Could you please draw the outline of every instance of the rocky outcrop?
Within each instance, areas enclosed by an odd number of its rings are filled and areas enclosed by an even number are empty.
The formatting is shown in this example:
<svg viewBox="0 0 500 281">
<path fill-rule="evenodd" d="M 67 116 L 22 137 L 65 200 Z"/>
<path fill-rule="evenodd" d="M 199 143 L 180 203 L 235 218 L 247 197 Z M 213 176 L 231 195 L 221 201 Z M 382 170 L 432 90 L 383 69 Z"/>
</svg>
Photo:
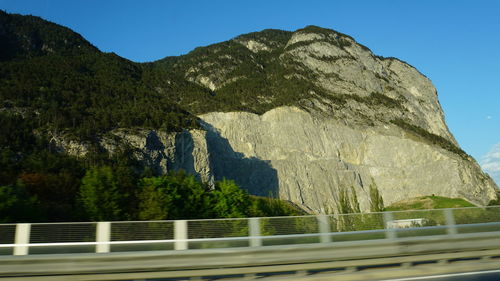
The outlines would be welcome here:
<svg viewBox="0 0 500 281">
<path fill-rule="evenodd" d="M 380 57 L 376 56 L 367 48 L 357 43 L 351 38 L 333 31 L 318 33 L 315 29 L 311 30 L 306 29 L 293 34 L 281 57 L 290 59 L 294 65 L 302 67 L 309 73 L 314 73 L 313 83 L 325 90 L 330 96 L 343 96 L 357 99 L 358 104 L 354 111 L 343 108 L 336 114 L 343 119 L 354 120 L 362 118 L 387 122 L 394 119 L 402 118 L 432 133 L 446 138 L 455 143 L 457 143 L 449 132 L 444 120 L 441 107 L 437 98 L 437 92 L 430 80 L 411 66 L 397 59 Z M 372 92 L 379 94 L 394 106 L 373 106 L 369 108 L 360 107 L 359 103 L 360 99 L 370 100 Z M 327 96 L 325 100 L 331 103 Z"/>
</svg>

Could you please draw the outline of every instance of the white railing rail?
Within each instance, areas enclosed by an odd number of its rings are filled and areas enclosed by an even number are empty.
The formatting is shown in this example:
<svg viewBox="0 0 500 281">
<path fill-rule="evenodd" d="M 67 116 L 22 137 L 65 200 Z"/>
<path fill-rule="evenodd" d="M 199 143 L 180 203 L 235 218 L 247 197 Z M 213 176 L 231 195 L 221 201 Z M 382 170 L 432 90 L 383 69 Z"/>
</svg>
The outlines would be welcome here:
<svg viewBox="0 0 500 281">
<path fill-rule="evenodd" d="M 396 239 L 422 236 L 455 235 L 470 233 L 500 231 L 500 206 L 428 210 L 401 211 L 374 213 L 346 214 L 306 216 L 192 220 L 104 222 L 48 223 L 34 223 L 0 224 L 0 255 L 19 255 L 92 252 L 98 253 L 166 250 L 179 251 L 191 249 L 245 247 L 258 247 L 274 245 L 286 245 L 310 243 L 331 243 L 349 241 L 383 239 Z"/>
</svg>

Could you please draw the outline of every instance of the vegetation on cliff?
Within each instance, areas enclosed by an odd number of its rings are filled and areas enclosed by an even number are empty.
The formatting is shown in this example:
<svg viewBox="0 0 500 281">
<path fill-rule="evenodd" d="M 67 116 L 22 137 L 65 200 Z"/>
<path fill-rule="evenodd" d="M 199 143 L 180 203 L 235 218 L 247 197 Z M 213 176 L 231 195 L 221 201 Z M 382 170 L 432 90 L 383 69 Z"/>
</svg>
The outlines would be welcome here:
<svg viewBox="0 0 500 281">
<path fill-rule="evenodd" d="M 470 157 L 468 154 L 463 151 L 463 150 L 447 139 L 443 137 L 429 132 L 417 126 L 411 124 L 401 119 L 390 120 L 392 123 L 398 126 L 403 129 L 407 132 L 411 134 L 415 135 L 426 142 L 431 144 L 436 145 L 444 149 L 457 154 L 461 156 L 462 158 L 466 159 Z"/>
</svg>

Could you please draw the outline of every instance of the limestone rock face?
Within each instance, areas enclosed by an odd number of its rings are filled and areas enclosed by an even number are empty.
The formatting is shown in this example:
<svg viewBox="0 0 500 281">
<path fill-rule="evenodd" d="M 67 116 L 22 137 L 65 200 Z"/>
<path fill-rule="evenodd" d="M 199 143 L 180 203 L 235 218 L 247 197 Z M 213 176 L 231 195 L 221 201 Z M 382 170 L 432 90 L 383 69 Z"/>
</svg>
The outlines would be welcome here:
<svg viewBox="0 0 500 281">
<path fill-rule="evenodd" d="M 483 174 L 475 161 L 471 159 L 465 159 L 449 151 L 422 142 L 407 135 L 398 127 L 394 125 L 375 127 L 354 128 L 336 120 L 315 118 L 312 114 L 294 107 L 281 107 L 270 111 L 261 116 L 248 113 L 211 113 L 201 116 L 207 127 L 228 142 L 223 145 L 213 144 L 218 157 L 212 157 L 216 165 L 225 167 L 221 170 L 213 169 L 216 179 L 228 174 L 253 194 L 264 195 L 270 190 L 283 199 L 289 200 L 313 212 L 324 212 L 335 208 L 339 189 L 354 187 L 362 210 L 366 211 L 370 208 L 369 184 L 377 185 L 386 205 L 408 198 L 434 194 L 449 197 L 461 197 L 477 204 L 483 205 L 495 198 L 495 185 L 492 180 Z M 246 169 L 254 166 L 260 167 L 252 170 Z"/>
</svg>

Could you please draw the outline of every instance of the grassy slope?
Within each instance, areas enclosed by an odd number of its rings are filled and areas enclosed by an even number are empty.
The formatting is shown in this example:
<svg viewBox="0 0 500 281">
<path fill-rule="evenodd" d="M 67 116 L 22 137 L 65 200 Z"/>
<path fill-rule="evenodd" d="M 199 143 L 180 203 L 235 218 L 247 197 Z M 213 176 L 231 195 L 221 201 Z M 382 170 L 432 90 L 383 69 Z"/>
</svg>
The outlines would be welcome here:
<svg viewBox="0 0 500 281">
<path fill-rule="evenodd" d="M 385 208 L 386 211 L 414 210 L 425 209 L 432 209 L 451 208 L 470 207 L 474 207 L 475 205 L 461 198 L 450 198 L 438 196 L 424 196 L 401 201 L 393 204 Z"/>
</svg>

